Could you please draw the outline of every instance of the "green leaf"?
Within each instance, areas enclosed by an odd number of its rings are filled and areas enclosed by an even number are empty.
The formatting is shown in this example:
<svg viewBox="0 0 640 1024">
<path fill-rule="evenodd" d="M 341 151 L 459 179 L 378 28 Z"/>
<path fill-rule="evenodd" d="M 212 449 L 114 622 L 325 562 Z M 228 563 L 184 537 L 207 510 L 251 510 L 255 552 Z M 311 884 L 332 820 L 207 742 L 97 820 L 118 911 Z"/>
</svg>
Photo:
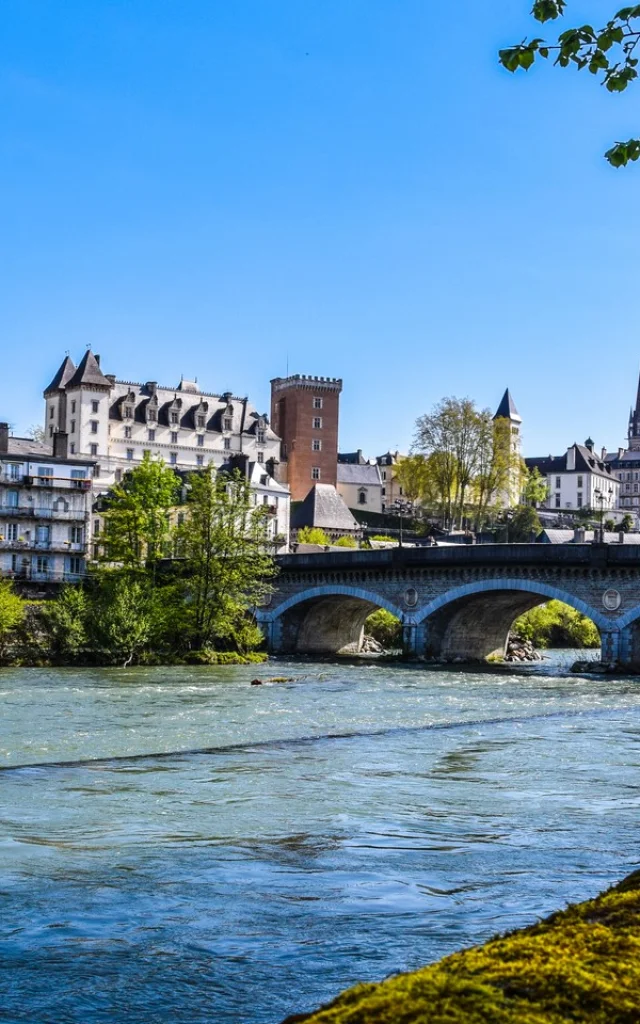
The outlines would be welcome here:
<svg viewBox="0 0 640 1024">
<path fill-rule="evenodd" d="M 532 13 L 535 19 L 543 23 L 550 20 L 555 20 L 563 15 L 566 4 L 565 0 L 535 0 L 533 6 Z"/>
</svg>

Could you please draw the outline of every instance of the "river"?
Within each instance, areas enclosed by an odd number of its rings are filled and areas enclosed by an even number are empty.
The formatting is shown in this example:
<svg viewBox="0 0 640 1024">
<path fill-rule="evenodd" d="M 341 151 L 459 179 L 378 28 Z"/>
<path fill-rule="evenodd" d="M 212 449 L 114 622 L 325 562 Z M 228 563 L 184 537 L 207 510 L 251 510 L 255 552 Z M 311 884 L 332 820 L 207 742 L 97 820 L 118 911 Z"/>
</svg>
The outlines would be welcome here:
<svg viewBox="0 0 640 1024">
<path fill-rule="evenodd" d="M 530 671 L 468 672 L 368 663 L 350 665 L 275 662 L 259 667 L 102 670 L 5 669 L 0 672 L 0 898 L 0 1019 L 47 1024 L 275 1024 L 289 1013 L 313 1008 L 356 980 L 372 980 L 417 966 L 593 894 L 640 864 L 640 680 L 570 676 L 567 655 Z M 290 681 L 251 687 L 255 675 L 288 677 Z"/>
</svg>

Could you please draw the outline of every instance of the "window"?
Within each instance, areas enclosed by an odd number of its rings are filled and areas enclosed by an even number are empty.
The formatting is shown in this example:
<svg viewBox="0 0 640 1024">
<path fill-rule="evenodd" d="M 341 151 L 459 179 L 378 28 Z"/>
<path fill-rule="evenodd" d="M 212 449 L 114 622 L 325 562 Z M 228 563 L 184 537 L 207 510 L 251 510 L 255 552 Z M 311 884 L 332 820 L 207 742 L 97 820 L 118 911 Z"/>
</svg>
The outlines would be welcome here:
<svg viewBox="0 0 640 1024">
<path fill-rule="evenodd" d="M 382 487 L 381 492 L 383 497 L 384 496 L 386 495 L 386 487 Z"/>
<path fill-rule="evenodd" d="M 262 444 L 266 443 L 265 442 L 265 437 L 266 437 L 264 429 L 258 429 L 257 434 L 257 443 Z"/>
<path fill-rule="evenodd" d="M 69 526 L 69 542 L 76 544 L 81 544 L 83 540 L 83 528 L 79 526 Z"/>
<path fill-rule="evenodd" d="M 264 460 L 264 452 L 258 450 L 257 455 L 257 461 L 259 464 L 263 464 Z"/>
<path fill-rule="evenodd" d="M 198 435 L 197 440 L 197 445 L 201 447 L 204 446 L 204 436 L 202 435 Z"/>
<path fill-rule="evenodd" d="M 260 482 L 261 486 L 266 486 L 268 483 L 268 477 L 266 474 L 262 474 L 260 478 Z"/>
<path fill-rule="evenodd" d="M 78 489 L 84 488 L 86 478 L 86 474 L 84 470 L 73 469 L 71 472 L 72 486 Z"/>
<path fill-rule="evenodd" d="M 53 476 L 53 471 L 51 467 L 46 467 L 42 466 L 38 468 L 38 479 L 40 484 L 45 486 L 51 483 Z"/>
<path fill-rule="evenodd" d="M 18 490 L 9 490 L 7 493 L 7 507 L 11 507 L 13 508 L 18 507 Z"/>
<path fill-rule="evenodd" d="M 176 411 L 172 411 L 170 415 L 170 420 L 171 424 L 177 425 L 179 421 L 178 414 Z"/>
<path fill-rule="evenodd" d="M 322 409 L 323 407 L 323 399 L 320 397 L 314 397 L 313 402 L 313 408 L 316 409 Z"/>
<path fill-rule="evenodd" d="M 131 426 L 125 426 L 124 431 L 124 435 L 126 439 L 131 439 L 132 435 L 132 430 Z"/>
<path fill-rule="evenodd" d="M 148 441 L 153 442 L 155 441 L 156 434 L 155 429 L 149 429 L 148 432 Z"/>
<path fill-rule="evenodd" d="M 226 430 L 231 431 L 232 429 L 232 421 L 231 417 L 225 417 L 224 420 L 223 425 L 223 429 Z"/>
<path fill-rule="evenodd" d="M 583 504 L 583 496 L 582 492 L 578 492 L 577 495 L 577 508 L 581 508 Z"/>
<path fill-rule="evenodd" d="M 93 414 L 97 414 L 99 410 L 99 402 L 96 400 L 92 400 L 91 405 L 92 412 Z"/>
<path fill-rule="evenodd" d="M 76 447 L 75 443 L 71 443 L 70 445 L 70 449 L 69 450 L 71 455 L 74 455 L 76 452 Z"/>
<path fill-rule="evenodd" d="M 171 451 L 170 456 L 170 464 L 172 465 L 176 465 L 177 463 L 177 453 Z"/>
<path fill-rule="evenodd" d="M 176 431 L 172 431 L 171 434 L 171 443 L 173 444 L 177 444 L 178 442 L 178 432 Z"/>
<path fill-rule="evenodd" d="M 73 575 L 79 575 L 82 573 L 83 567 L 82 559 L 77 556 L 73 556 L 69 558 L 69 573 Z"/>
<path fill-rule="evenodd" d="M 11 523 L 7 525 L 6 529 L 7 541 L 17 541 L 18 537 L 18 523 Z"/>
<path fill-rule="evenodd" d="M 49 567 L 49 558 L 42 556 L 38 556 L 36 560 L 36 570 L 38 574 L 44 574 L 48 573 Z"/>
<path fill-rule="evenodd" d="M 53 426 L 50 425 L 49 428 L 49 436 L 50 438 L 53 437 Z"/>
<path fill-rule="evenodd" d="M 314 417 L 313 422 L 313 428 L 316 429 L 322 429 L 322 418 L 320 417 Z"/>
<path fill-rule="evenodd" d="M 127 404 L 124 408 L 124 417 L 127 418 L 132 418 L 133 416 L 133 407 Z"/>
<path fill-rule="evenodd" d="M 92 434 L 97 434 L 98 432 L 98 421 L 94 420 L 90 420 L 90 429 Z"/>
<path fill-rule="evenodd" d="M 7 468 L 7 474 L 10 480 L 14 481 L 19 480 L 20 474 L 20 464 L 14 463 L 10 463 Z"/>
<path fill-rule="evenodd" d="M 115 477 L 115 481 L 117 482 L 121 482 L 122 478 L 122 469 L 118 468 L 117 468 L 114 475 Z"/>
<path fill-rule="evenodd" d="M 265 506 L 269 505 L 269 497 L 266 493 L 262 498 L 262 502 Z"/>
<path fill-rule="evenodd" d="M 132 461 L 134 458 L 134 451 L 131 447 L 126 450 L 126 456 L 127 460 Z"/>
<path fill-rule="evenodd" d="M 53 420 L 55 413 L 55 409 L 53 405 L 52 405 L 49 410 L 49 419 Z"/>
<path fill-rule="evenodd" d="M 198 415 L 197 418 L 197 428 L 200 429 L 204 429 L 205 427 L 205 416 L 203 415 Z"/>
<path fill-rule="evenodd" d="M 577 478 L 577 485 L 578 489 L 582 489 L 583 487 L 583 478 L 580 474 Z"/>
<path fill-rule="evenodd" d="M 156 422 L 157 417 L 156 410 L 148 407 L 147 412 L 147 418 L 149 422 Z"/>
<path fill-rule="evenodd" d="M 555 481 L 555 485 L 556 489 L 560 489 L 561 487 L 561 478 L 558 476 L 557 476 Z"/>
<path fill-rule="evenodd" d="M 95 465 L 93 469 L 93 477 L 95 478 L 99 478 L 101 474 L 101 468 L 99 465 Z"/>
<path fill-rule="evenodd" d="M 98 445 L 94 443 L 93 443 L 89 445 L 90 450 L 90 454 L 93 456 L 97 456 L 98 452 Z"/>
<path fill-rule="evenodd" d="M 383 481 L 386 481 L 386 470 L 381 470 L 381 477 Z"/>
<path fill-rule="evenodd" d="M 93 535 L 95 536 L 99 536 L 100 532 L 100 521 L 96 518 L 93 523 Z"/>
<path fill-rule="evenodd" d="M 313 467 L 311 471 L 311 475 L 312 479 L 316 480 L 320 480 L 321 476 L 321 471 L 319 467 Z"/>
<path fill-rule="evenodd" d="M 225 437 L 223 440 L 223 445 L 224 449 L 229 450 L 231 447 L 231 441 L 229 437 Z"/>
<path fill-rule="evenodd" d="M 75 414 L 76 410 L 76 402 L 74 399 L 71 403 L 71 408 L 70 410 L 72 414 Z"/>
<path fill-rule="evenodd" d="M 199 466 L 203 466 L 204 462 L 204 456 L 201 454 L 197 454 L 196 457 L 196 464 Z"/>
<path fill-rule="evenodd" d="M 561 505 L 561 496 L 558 492 L 555 495 L 555 507 L 560 509 Z"/>
<path fill-rule="evenodd" d="M 313 439 L 312 444 L 312 450 L 316 452 L 317 452 L 321 451 L 322 447 L 322 443 L 320 439 Z"/>
<path fill-rule="evenodd" d="M 360 490 L 358 496 L 358 501 L 360 505 L 365 505 L 367 502 L 367 494 L 366 490 Z"/>
<path fill-rule="evenodd" d="M 74 433 L 76 428 L 76 422 L 73 418 L 70 422 L 70 433 Z"/>
</svg>

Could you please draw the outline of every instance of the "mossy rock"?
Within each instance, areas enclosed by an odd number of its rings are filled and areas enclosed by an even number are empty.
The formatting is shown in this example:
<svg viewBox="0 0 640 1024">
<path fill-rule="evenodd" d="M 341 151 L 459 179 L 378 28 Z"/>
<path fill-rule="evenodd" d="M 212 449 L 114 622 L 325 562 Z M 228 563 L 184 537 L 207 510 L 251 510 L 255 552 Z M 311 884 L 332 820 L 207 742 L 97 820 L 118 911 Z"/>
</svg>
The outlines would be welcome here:
<svg viewBox="0 0 640 1024">
<path fill-rule="evenodd" d="M 640 870 L 597 898 L 556 913 L 540 923 L 448 957 L 417 972 L 396 976 L 382 983 L 358 985 L 313 1014 L 290 1016 L 284 1024 L 441 1024 L 604 1024 L 637 1024 L 640 1020 Z"/>
</svg>

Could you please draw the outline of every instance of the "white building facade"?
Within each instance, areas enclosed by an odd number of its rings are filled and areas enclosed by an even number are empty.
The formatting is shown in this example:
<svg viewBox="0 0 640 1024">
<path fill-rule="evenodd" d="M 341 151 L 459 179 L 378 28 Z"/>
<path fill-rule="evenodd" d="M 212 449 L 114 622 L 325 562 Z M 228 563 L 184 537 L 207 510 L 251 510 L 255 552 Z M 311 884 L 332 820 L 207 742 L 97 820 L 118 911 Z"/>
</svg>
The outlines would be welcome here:
<svg viewBox="0 0 640 1024">
<path fill-rule="evenodd" d="M 546 503 L 541 507 L 560 512 L 565 510 L 572 511 L 587 508 L 607 515 L 618 507 L 620 484 L 609 463 L 605 461 L 601 454 L 596 454 L 592 440 L 588 439 L 584 445 L 573 444 L 563 456 L 540 458 L 529 458 L 524 461 L 530 471 L 537 469 L 546 480 L 548 491 Z"/>
<path fill-rule="evenodd" d="M 9 436 L 7 424 L 0 424 L 0 575 L 17 579 L 44 582 L 78 581 L 85 573 L 90 530 L 93 464 L 91 460 L 69 457 L 66 453 L 66 439 L 62 433 L 56 435 L 54 448 L 29 439 Z"/>
<path fill-rule="evenodd" d="M 196 381 L 181 380 L 177 387 L 164 387 L 153 381 L 138 383 L 118 380 L 115 376 L 103 373 L 99 357 L 88 350 L 78 366 L 67 356 L 44 393 L 46 440 L 53 439 L 58 430 L 68 434 L 69 456 L 90 458 L 95 462 L 94 493 L 105 493 L 148 454 L 161 460 L 178 471 L 194 471 L 211 465 L 221 470 L 242 472 L 252 481 L 267 476 L 279 506 L 277 534 L 289 537 L 289 491 L 275 481 L 276 468 L 280 461 L 281 441 L 271 428 L 267 416 L 259 413 L 248 400 L 226 393 L 219 395 L 200 391 Z"/>
</svg>

